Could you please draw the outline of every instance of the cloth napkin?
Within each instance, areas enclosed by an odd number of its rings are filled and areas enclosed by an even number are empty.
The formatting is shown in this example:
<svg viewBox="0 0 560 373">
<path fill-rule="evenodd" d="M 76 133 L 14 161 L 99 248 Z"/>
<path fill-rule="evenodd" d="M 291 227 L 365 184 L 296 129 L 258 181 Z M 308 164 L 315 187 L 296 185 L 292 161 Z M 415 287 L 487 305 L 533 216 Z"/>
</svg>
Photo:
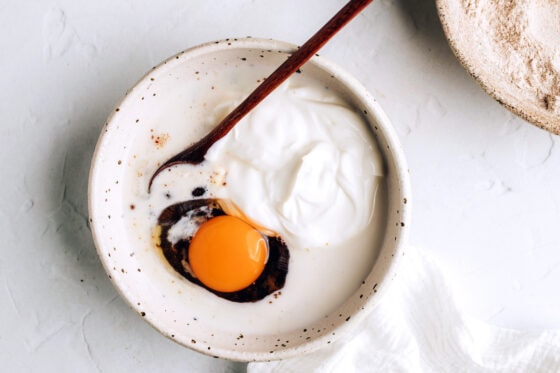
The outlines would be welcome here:
<svg viewBox="0 0 560 373">
<path fill-rule="evenodd" d="M 272 362 L 249 363 L 248 373 L 271 372 L 487 372 L 560 372 L 560 331 L 526 332 L 498 328 L 465 315 L 460 309 L 440 267 L 423 251 L 411 246 L 407 251 L 396 281 L 379 304 L 352 336 L 342 339 L 323 349 L 305 356 Z"/>
</svg>

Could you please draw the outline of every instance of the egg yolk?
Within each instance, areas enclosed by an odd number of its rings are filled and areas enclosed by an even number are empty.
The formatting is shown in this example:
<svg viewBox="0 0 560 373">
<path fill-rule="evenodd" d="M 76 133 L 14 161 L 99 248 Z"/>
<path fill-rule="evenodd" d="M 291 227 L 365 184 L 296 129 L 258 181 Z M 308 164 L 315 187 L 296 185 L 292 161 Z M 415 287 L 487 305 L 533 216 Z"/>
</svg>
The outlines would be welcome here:
<svg viewBox="0 0 560 373">
<path fill-rule="evenodd" d="M 245 288 L 252 284 L 263 272 L 268 255 L 267 243 L 261 234 L 250 225 L 237 217 L 225 215 L 213 218 L 202 224 L 194 236 L 190 244 L 188 257 L 191 268 L 195 276 L 205 285 L 214 290 L 224 292 L 234 292 Z"/>
</svg>

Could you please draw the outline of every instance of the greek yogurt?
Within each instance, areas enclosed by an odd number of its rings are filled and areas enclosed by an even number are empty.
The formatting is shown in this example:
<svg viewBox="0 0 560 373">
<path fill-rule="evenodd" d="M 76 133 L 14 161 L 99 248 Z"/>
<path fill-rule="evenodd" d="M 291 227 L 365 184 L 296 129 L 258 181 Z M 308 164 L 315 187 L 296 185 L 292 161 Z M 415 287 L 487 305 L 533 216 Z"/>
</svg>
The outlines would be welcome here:
<svg viewBox="0 0 560 373">
<path fill-rule="evenodd" d="M 206 157 L 207 163 L 203 167 L 224 175 L 225 184 L 211 190 L 217 197 L 230 199 L 250 218 L 261 226 L 279 233 L 291 248 L 316 248 L 340 244 L 364 229 L 370 221 L 378 177 L 382 176 L 381 159 L 370 139 L 370 134 L 362 118 L 339 97 L 324 89 L 307 85 L 302 86 L 295 82 L 289 82 L 280 87 L 241 122 L 226 136 L 211 147 Z"/>
</svg>

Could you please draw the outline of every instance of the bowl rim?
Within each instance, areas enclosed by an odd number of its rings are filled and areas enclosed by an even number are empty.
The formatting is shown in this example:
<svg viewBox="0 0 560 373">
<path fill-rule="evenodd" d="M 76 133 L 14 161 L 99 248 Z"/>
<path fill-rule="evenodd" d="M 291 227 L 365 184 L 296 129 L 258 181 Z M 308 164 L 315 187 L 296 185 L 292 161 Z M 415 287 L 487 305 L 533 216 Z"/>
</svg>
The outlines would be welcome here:
<svg viewBox="0 0 560 373">
<path fill-rule="evenodd" d="M 367 105 L 368 113 L 374 119 L 387 144 L 388 150 L 381 150 L 384 158 L 389 151 L 395 165 L 391 170 L 395 173 L 400 195 L 399 212 L 401 225 L 394 237 L 393 254 L 381 275 L 384 283 L 376 291 L 376 295 L 369 298 L 361 309 L 357 309 L 352 315 L 351 322 L 343 323 L 334 327 L 338 338 L 347 333 L 366 318 L 376 306 L 395 279 L 401 259 L 405 254 L 410 225 L 411 191 L 409 172 L 403 150 L 396 133 L 388 117 L 377 102 L 360 82 L 338 65 L 316 54 L 310 61 L 323 70 L 335 75 L 338 82 L 354 94 L 362 104 Z M 132 309 L 140 313 L 139 308 L 127 294 L 127 285 L 119 277 L 110 275 L 111 271 L 101 244 L 103 233 L 96 224 L 95 176 L 101 166 L 99 156 L 105 140 L 109 133 L 116 110 L 139 85 L 147 79 L 154 70 L 173 67 L 177 63 L 187 63 L 178 57 L 186 54 L 190 58 L 230 48 L 271 50 L 291 53 L 298 47 L 294 44 L 274 39 L 247 37 L 211 41 L 188 48 L 169 57 L 147 71 L 118 101 L 111 112 L 99 136 L 92 158 L 88 183 L 88 207 L 90 227 L 96 249 L 105 270 L 118 293 Z M 242 351 L 217 347 L 209 351 L 201 345 L 184 344 L 171 336 L 169 332 L 163 329 L 153 317 L 142 317 L 145 321 L 160 333 L 177 343 L 206 355 L 244 362 L 278 360 L 297 356 L 315 351 L 333 341 L 333 337 L 328 335 L 319 336 L 300 344 L 276 350 L 274 355 L 258 351 Z"/>
</svg>

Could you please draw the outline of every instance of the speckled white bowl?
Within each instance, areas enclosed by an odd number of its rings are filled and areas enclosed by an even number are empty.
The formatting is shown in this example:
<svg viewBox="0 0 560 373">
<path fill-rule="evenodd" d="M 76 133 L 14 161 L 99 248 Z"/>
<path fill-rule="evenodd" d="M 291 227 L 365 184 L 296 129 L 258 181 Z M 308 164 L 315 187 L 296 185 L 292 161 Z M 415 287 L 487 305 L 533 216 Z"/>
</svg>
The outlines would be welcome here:
<svg viewBox="0 0 560 373">
<path fill-rule="evenodd" d="M 383 157 L 387 195 L 386 217 L 378 256 L 371 271 L 353 295 L 328 315 L 305 327 L 282 334 L 266 335 L 231 330 L 231 326 L 209 321 L 202 322 L 196 313 L 189 308 L 188 295 L 177 291 L 176 282 L 181 280 L 178 275 L 161 276 L 174 279 L 165 283 L 156 274 L 172 270 L 161 258 L 137 255 L 134 242 L 128 238 L 123 217 L 127 208 L 123 180 L 128 157 L 133 157 L 128 150 L 141 123 L 157 120 L 164 111 L 167 119 L 185 115 L 184 100 L 176 86 L 209 76 L 217 76 L 226 64 L 229 69 L 237 69 L 241 66 L 254 72 L 254 82 L 262 78 L 263 71 L 272 72 L 296 46 L 282 42 L 251 38 L 218 41 L 198 46 L 175 55 L 151 70 L 129 91 L 110 116 L 101 133 L 93 159 L 89 183 L 89 207 L 91 228 L 99 256 L 110 278 L 122 296 L 138 314 L 164 335 L 185 346 L 209 355 L 241 361 L 260 361 L 291 357 L 312 351 L 329 344 L 336 338 L 350 330 L 373 310 L 396 275 L 399 259 L 403 254 L 409 223 L 410 192 L 408 171 L 398 140 L 389 121 L 377 103 L 357 81 L 337 66 L 318 56 L 314 58 L 303 68 L 312 72 L 330 88 L 343 93 L 370 124 Z M 252 312 L 248 303 L 246 312 Z M 311 268 L 308 276 L 314 276 Z"/>
</svg>

